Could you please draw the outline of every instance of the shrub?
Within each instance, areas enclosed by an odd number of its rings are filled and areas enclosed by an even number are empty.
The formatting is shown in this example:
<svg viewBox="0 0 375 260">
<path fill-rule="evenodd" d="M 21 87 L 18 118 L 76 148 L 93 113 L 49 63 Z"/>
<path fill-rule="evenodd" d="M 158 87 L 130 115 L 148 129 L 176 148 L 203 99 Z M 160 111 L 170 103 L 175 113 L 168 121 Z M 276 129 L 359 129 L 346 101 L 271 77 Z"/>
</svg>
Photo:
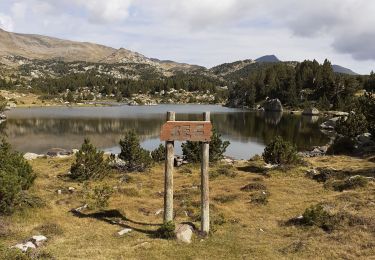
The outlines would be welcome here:
<svg viewBox="0 0 375 260">
<path fill-rule="evenodd" d="M 161 225 L 161 226 L 156 232 L 156 237 L 161 238 L 167 239 L 171 239 L 175 238 L 175 224 L 171 221 L 170 221 Z"/>
<path fill-rule="evenodd" d="M 223 166 L 213 171 L 210 171 L 209 173 L 209 177 L 212 179 L 214 179 L 220 176 L 224 176 L 228 177 L 233 178 L 237 176 L 237 171 L 236 173 L 232 167 L 225 166 Z"/>
<path fill-rule="evenodd" d="M 151 152 L 151 156 L 154 161 L 156 162 L 160 162 L 165 160 L 165 146 L 162 144 L 160 144 L 155 150 Z"/>
<path fill-rule="evenodd" d="M 307 225 L 308 226 L 316 226 L 321 228 L 326 231 L 332 231 L 335 227 L 337 225 L 335 217 L 325 210 L 323 206 L 319 204 L 307 208 L 303 214 L 303 224 Z"/>
<path fill-rule="evenodd" d="M 333 144 L 328 148 L 327 153 L 327 154 L 336 155 L 344 154 L 349 155 L 353 153 L 355 149 L 355 143 L 351 138 L 347 137 L 336 137 L 336 138 Z"/>
<path fill-rule="evenodd" d="M 254 193 L 250 195 L 250 202 L 254 204 L 264 205 L 268 203 L 268 201 L 270 194 L 269 192 L 265 190 L 261 190 L 261 191 Z"/>
<path fill-rule="evenodd" d="M 255 182 L 256 183 L 251 183 L 246 185 L 241 188 L 241 191 L 245 191 L 249 192 L 250 191 L 263 190 L 267 190 L 266 186 L 265 185 L 261 183 Z"/>
<path fill-rule="evenodd" d="M 265 147 L 264 152 L 262 155 L 265 162 L 268 163 L 282 165 L 291 165 L 300 162 L 300 159 L 298 155 L 297 156 L 297 151 L 295 147 L 290 143 L 288 141 L 284 141 L 282 137 L 278 136 L 277 136 Z"/>
<path fill-rule="evenodd" d="M 134 130 L 126 132 L 124 138 L 120 140 L 121 152 L 118 157 L 126 162 L 126 169 L 129 171 L 144 171 L 152 165 L 152 159 L 149 152 L 141 147 L 140 144 L 139 138 Z"/>
<path fill-rule="evenodd" d="M 22 191 L 27 190 L 30 188 L 36 177 L 30 165 L 23 157 L 20 153 L 11 151 L 11 146 L 3 140 L 0 143 L 0 210 L 0 214 L 9 214 L 14 210 L 15 206 L 19 204 L 22 195 Z"/>
<path fill-rule="evenodd" d="M 227 148 L 230 144 L 230 142 L 228 141 L 223 141 L 221 138 L 221 134 L 218 133 L 214 127 L 213 131 L 209 145 L 209 161 L 211 162 L 215 162 L 220 160 L 223 158 Z M 186 141 L 188 142 L 182 144 L 182 148 L 183 154 L 185 158 L 186 159 L 191 162 L 197 162 L 201 161 L 202 153 L 202 151 L 201 142 L 196 142 Z"/>
<path fill-rule="evenodd" d="M 370 92 L 359 98 L 359 102 L 357 110 L 361 113 L 366 117 L 368 129 L 371 134 L 373 139 L 375 139 L 375 94 Z"/>
<path fill-rule="evenodd" d="M 7 100 L 2 96 L 0 96 L 0 113 L 4 112 L 5 109 L 7 105 Z"/>
<path fill-rule="evenodd" d="M 19 249 L 11 248 L 9 248 L 4 245 L 0 243 L 0 259 L 13 260 L 29 260 L 30 258 L 26 255 L 22 253 Z"/>
<path fill-rule="evenodd" d="M 353 189 L 366 187 L 368 184 L 368 179 L 362 176 L 354 176 L 344 180 L 334 181 L 334 182 L 330 184 L 334 190 L 339 191 L 341 191 Z"/>
<path fill-rule="evenodd" d="M 353 138 L 367 131 L 367 127 L 366 118 L 363 114 L 351 113 L 350 113 L 346 120 L 343 116 L 340 118 L 337 123 L 335 128 L 338 134 L 340 134 L 347 137 Z"/>
<path fill-rule="evenodd" d="M 107 207 L 108 206 L 108 202 L 110 198 L 114 191 L 112 187 L 110 185 L 106 184 L 100 184 L 93 187 L 91 187 L 87 184 L 85 184 L 84 191 L 83 193 L 85 202 L 91 210 L 92 209 L 102 209 Z"/>
<path fill-rule="evenodd" d="M 108 172 L 109 168 L 108 161 L 103 158 L 104 152 L 97 150 L 95 146 L 91 144 L 89 139 L 85 138 L 80 150 L 76 154 L 76 161 L 72 164 L 70 178 L 81 181 L 83 180 L 96 179 L 103 178 Z"/>
</svg>

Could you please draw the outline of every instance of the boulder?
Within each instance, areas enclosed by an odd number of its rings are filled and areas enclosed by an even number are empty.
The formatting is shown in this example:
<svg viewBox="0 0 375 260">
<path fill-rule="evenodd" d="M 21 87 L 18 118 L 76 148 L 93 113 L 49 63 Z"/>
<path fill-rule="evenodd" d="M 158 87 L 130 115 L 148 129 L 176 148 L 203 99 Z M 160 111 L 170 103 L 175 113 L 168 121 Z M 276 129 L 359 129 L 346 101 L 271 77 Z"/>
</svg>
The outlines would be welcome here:
<svg viewBox="0 0 375 260">
<path fill-rule="evenodd" d="M 342 117 L 336 117 L 332 118 L 322 123 L 320 126 L 322 129 L 326 129 L 333 130 L 335 128 L 337 121 Z"/>
<path fill-rule="evenodd" d="M 47 241 L 47 237 L 46 237 L 42 235 L 35 235 L 37 236 L 33 236 L 30 240 L 30 242 L 31 242 L 38 247 L 42 245 L 43 243 Z"/>
<path fill-rule="evenodd" d="M 30 248 L 30 250 L 35 249 L 36 249 L 36 245 L 30 241 L 29 241 L 25 243 L 15 244 L 17 245 L 10 247 L 12 248 L 16 248 L 22 251 L 23 252 L 27 252 Z"/>
<path fill-rule="evenodd" d="M 191 243 L 191 239 L 193 234 L 193 227 L 187 224 L 181 224 L 177 225 L 174 232 L 175 232 L 176 238 L 179 241 L 186 243 Z"/>
<path fill-rule="evenodd" d="M 0 114 L 0 120 L 6 120 L 7 118 L 8 117 L 4 114 Z"/>
<path fill-rule="evenodd" d="M 283 107 L 281 101 L 278 99 L 270 99 L 266 100 L 263 106 L 264 106 L 265 111 L 281 112 L 283 111 Z"/>
<path fill-rule="evenodd" d="M 319 115 L 320 111 L 319 113 L 319 110 L 314 107 L 309 108 L 303 109 L 305 110 L 301 113 L 304 115 L 314 116 L 315 115 Z"/>
<path fill-rule="evenodd" d="M 66 150 L 67 149 L 57 148 L 52 148 L 48 150 L 46 154 L 48 155 L 46 156 L 55 157 L 61 157 L 68 156 L 72 155 L 72 151 Z"/>
<path fill-rule="evenodd" d="M 25 158 L 23 159 L 30 160 L 34 160 L 43 156 L 44 155 L 41 155 L 33 153 L 25 153 L 23 157 Z"/>
</svg>

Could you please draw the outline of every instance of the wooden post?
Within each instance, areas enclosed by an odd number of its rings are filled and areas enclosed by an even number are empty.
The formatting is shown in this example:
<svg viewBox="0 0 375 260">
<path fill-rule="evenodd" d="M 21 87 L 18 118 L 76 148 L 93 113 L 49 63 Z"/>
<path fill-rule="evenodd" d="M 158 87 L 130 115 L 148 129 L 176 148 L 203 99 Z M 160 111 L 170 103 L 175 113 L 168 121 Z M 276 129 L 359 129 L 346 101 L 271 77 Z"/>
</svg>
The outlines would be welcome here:
<svg viewBox="0 0 375 260">
<path fill-rule="evenodd" d="M 166 141 L 166 151 L 165 170 L 164 193 L 164 223 L 168 222 L 169 221 L 173 221 L 173 179 L 174 157 L 174 141 Z M 169 111 L 167 113 L 167 121 L 175 121 L 175 112 Z"/>
<path fill-rule="evenodd" d="M 209 221 L 210 223 L 209 216 L 209 142 L 203 142 L 202 145 L 202 150 L 201 173 L 201 231 L 207 235 L 209 232 Z M 210 121 L 210 112 L 207 112 L 203 113 L 203 120 L 206 121 Z"/>
</svg>

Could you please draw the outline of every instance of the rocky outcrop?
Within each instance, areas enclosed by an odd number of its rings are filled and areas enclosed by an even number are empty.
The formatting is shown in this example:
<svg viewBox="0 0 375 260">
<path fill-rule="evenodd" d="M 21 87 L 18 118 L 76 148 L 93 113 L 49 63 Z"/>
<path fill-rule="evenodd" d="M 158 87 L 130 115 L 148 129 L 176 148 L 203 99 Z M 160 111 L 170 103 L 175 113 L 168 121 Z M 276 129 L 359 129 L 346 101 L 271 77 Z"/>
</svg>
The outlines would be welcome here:
<svg viewBox="0 0 375 260">
<path fill-rule="evenodd" d="M 309 108 L 303 109 L 305 110 L 301 113 L 304 115 L 312 116 L 319 115 L 320 111 L 319 113 L 319 110 L 314 107 Z"/>
<path fill-rule="evenodd" d="M 265 111 L 276 112 L 283 112 L 283 107 L 281 101 L 278 99 L 267 99 L 264 104 L 263 106 L 264 106 Z"/>
</svg>

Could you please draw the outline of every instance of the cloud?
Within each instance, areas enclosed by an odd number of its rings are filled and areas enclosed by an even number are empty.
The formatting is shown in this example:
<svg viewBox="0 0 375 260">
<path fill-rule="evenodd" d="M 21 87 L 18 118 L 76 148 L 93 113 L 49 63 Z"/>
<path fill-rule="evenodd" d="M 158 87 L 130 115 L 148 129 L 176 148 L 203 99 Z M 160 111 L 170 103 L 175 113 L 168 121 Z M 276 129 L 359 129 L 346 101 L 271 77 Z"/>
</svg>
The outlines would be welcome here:
<svg viewBox="0 0 375 260">
<path fill-rule="evenodd" d="M 9 16 L 2 13 L 0 13 L 0 28 L 1 28 L 8 31 L 13 31 L 14 27 L 13 19 Z"/>
<path fill-rule="evenodd" d="M 133 1 L 131 0 L 108 0 L 102 1 L 104 0 L 77 0 L 71 2 L 77 4 L 83 7 L 89 12 L 89 16 L 90 22 L 99 23 L 106 23 L 122 21 L 129 17 L 129 10 Z"/>
</svg>

